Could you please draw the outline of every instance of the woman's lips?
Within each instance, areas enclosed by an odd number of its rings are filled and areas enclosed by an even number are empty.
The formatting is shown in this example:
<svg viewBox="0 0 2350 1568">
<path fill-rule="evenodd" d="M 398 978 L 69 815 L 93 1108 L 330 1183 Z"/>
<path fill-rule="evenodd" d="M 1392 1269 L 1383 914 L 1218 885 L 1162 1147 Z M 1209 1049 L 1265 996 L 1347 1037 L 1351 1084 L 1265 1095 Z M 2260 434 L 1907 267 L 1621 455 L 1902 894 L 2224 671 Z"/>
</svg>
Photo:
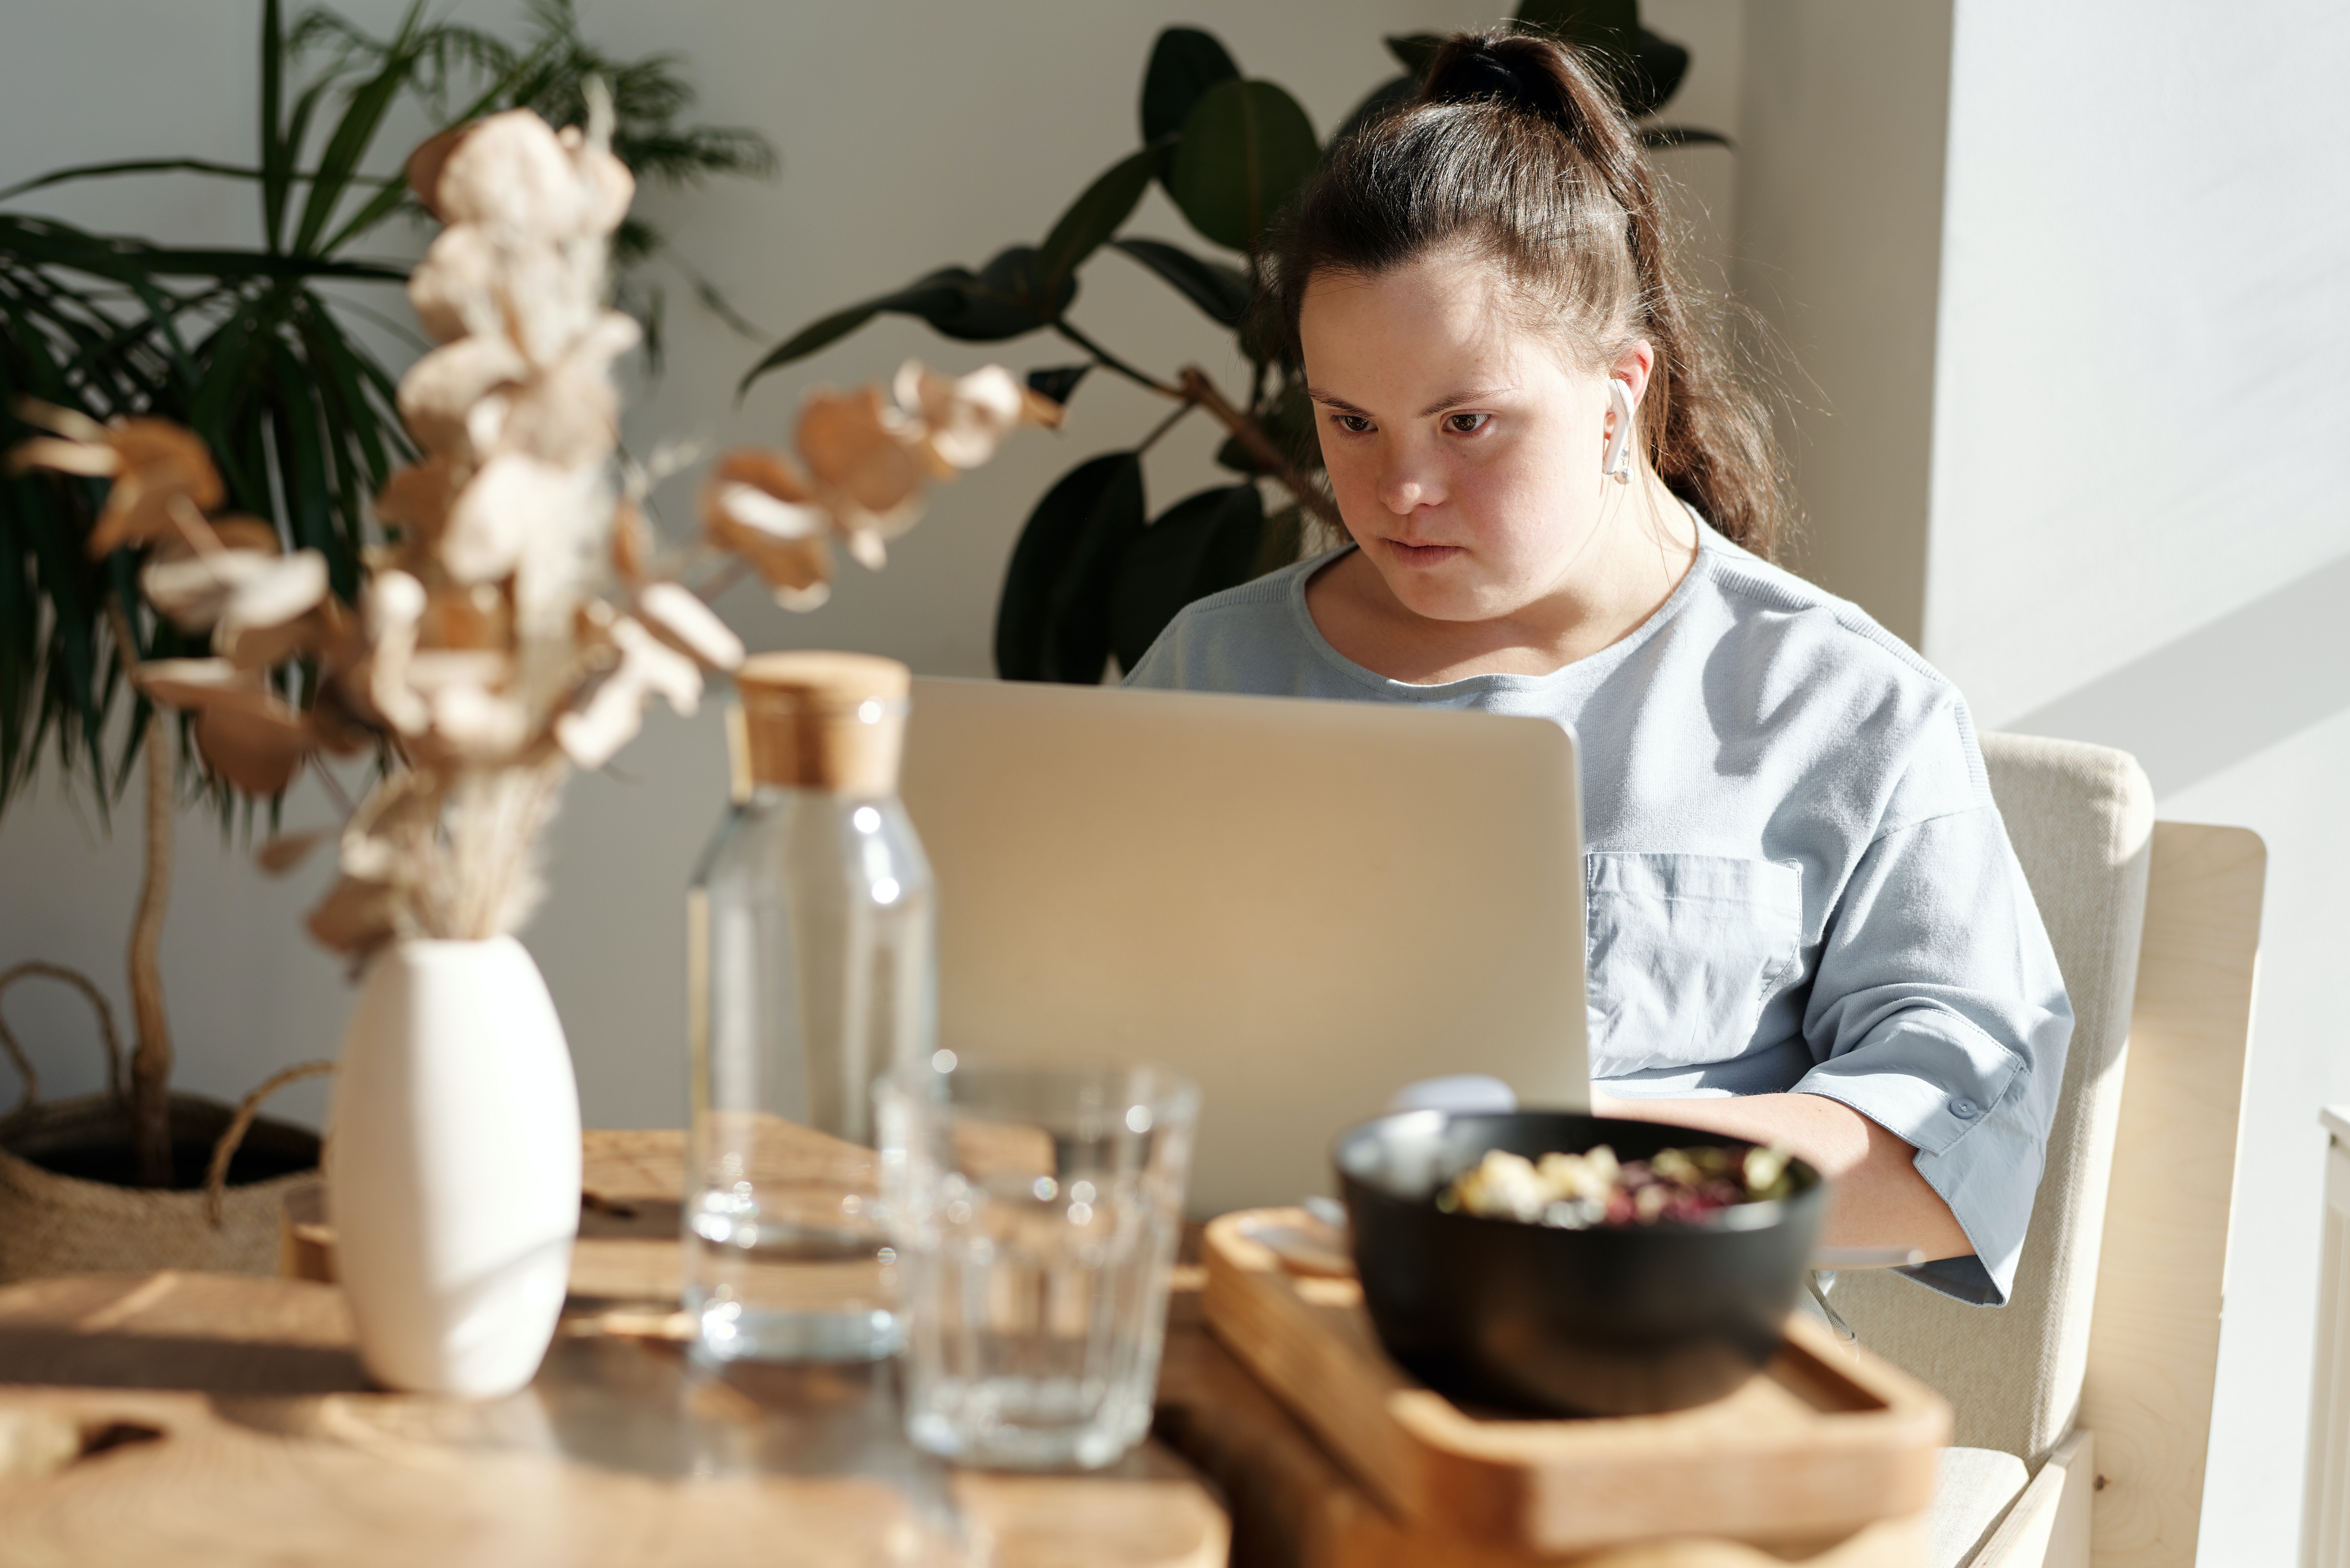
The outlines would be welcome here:
<svg viewBox="0 0 2350 1568">
<path fill-rule="evenodd" d="M 1465 553 L 1463 547 L 1441 545 L 1414 545 L 1393 539 L 1383 541 L 1392 557 L 1401 564 L 1409 566 L 1425 568 L 1436 566 Z"/>
</svg>

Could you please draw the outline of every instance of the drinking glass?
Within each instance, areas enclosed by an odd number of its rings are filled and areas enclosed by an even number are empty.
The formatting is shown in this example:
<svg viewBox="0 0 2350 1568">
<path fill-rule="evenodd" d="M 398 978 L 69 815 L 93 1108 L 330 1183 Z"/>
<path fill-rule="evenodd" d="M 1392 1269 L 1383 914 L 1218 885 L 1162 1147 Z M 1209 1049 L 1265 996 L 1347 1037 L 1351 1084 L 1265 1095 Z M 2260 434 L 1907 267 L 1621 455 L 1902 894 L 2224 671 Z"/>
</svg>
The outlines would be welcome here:
<svg viewBox="0 0 2350 1568">
<path fill-rule="evenodd" d="M 1199 1094 L 1191 1083 L 1155 1065 L 1044 1064 L 962 1060 L 942 1049 L 927 1064 L 895 1073 L 879 1087 L 882 1193 L 899 1262 L 908 1434 L 920 1448 L 961 1461 L 1033 1469 L 1107 1466 L 1140 1441 L 1149 1425 Z"/>
</svg>

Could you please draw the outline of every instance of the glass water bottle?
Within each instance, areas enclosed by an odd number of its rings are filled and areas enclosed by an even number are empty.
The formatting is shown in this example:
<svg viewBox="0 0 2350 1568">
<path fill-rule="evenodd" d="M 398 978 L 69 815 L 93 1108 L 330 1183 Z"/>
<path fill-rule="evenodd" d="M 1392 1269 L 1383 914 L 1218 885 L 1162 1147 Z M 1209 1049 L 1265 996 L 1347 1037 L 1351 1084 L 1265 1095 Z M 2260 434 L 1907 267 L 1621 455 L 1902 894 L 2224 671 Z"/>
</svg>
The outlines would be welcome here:
<svg viewBox="0 0 2350 1568">
<path fill-rule="evenodd" d="M 704 1353 L 723 1358 L 851 1360 L 888 1356 L 901 1342 L 895 1264 L 879 1207 L 870 1089 L 876 1077 L 931 1053 L 936 1030 L 932 882 L 920 843 L 895 794 L 910 671 L 893 660 L 830 652 L 754 656 L 737 674 L 740 704 L 729 713 L 735 801 L 703 858 L 689 903 L 692 1111 L 683 1226 L 686 1308 L 698 1319 Z"/>
</svg>

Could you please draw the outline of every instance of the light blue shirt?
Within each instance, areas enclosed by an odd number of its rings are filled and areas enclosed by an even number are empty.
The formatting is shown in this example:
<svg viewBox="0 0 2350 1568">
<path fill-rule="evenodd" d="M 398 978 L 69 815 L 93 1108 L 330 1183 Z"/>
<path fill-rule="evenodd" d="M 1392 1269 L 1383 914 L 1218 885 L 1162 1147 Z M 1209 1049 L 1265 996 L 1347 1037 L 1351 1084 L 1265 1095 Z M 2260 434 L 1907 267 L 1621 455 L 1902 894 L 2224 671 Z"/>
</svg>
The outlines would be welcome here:
<svg viewBox="0 0 2350 1568">
<path fill-rule="evenodd" d="M 1591 1069 L 1596 1085 L 1619 1096 L 1715 1096 L 1790 1091 L 1824 1095 L 1851 1106 L 1916 1147 L 1916 1168 L 1949 1204 L 1976 1253 L 1905 1272 L 1969 1302 L 2002 1305 L 2013 1283 L 2074 1019 L 2046 934 L 1991 795 L 1967 705 L 1950 683 L 1858 608 L 1765 563 L 1700 524 L 1698 561 L 1666 603 L 1628 638 L 1545 676 L 1483 675 L 1431 686 L 1395 682 L 1346 659 L 1323 638 L 1305 607 L 1306 582 L 1336 555 L 1316 557 L 1187 607 L 1127 678 L 1135 686 L 1419 704 L 1548 717 L 1575 730 L 1581 761 L 1586 857 Z"/>
</svg>

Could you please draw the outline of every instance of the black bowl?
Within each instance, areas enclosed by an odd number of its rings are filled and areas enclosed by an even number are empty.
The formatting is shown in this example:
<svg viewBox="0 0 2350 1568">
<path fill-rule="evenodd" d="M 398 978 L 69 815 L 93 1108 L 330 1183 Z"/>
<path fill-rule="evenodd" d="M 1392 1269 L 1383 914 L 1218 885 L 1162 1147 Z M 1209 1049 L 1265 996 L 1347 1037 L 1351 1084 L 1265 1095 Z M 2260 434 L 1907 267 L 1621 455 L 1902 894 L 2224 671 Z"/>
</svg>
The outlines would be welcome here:
<svg viewBox="0 0 2350 1568">
<path fill-rule="evenodd" d="M 1621 1159 L 1647 1158 L 1667 1147 L 1739 1146 L 1742 1140 L 1665 1125 L 1558 1112 L 1463 1114 L 1418 1109 L 1382 1116 L 1342 1134 L 1334 1149 L 1367 1309 L 1388 1353 L 1427 1385 L 1456 1398 L 1550 1414 L 1621 1416 L 1686 1408 L 1725 1396 L 1772 1358 L 1802 1289 L 1825 1203 L 1825 1185 L 1813 1167 L 1794 1161 L 1795 1188 L 1788 1199 L 1740 1205 L 1698 1221 L 1574 1231 L 1440 1210 L 1434 1197 L 1492 1148 L 1533 1158 L 1610 1145 Z"/>
</svg>

